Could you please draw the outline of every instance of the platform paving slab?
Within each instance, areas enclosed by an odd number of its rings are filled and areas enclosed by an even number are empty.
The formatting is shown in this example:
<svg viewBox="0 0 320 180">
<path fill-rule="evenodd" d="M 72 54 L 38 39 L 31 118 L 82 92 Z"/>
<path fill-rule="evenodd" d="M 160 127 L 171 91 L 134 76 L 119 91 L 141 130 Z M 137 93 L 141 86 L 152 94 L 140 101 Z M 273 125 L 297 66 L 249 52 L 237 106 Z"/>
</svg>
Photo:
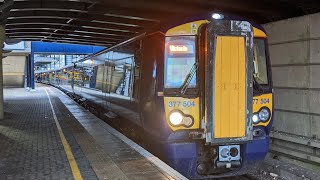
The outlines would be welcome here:
<svg viewBox="0 0 320 180">
<path fill-rule="evenodd" d="M 144 151 L 137 151 L 137 149 L 142 148 L 125 137 L 76 103 L 60 91 L 52 87 L 48 86 L 39 85 L 34 92 L 27 91 L 21 88 L 17 88 L 5 89 L 5 119 L 0 121 L 0 179 L 74 179 L 63 145 L 58 132 L 50 105 L 49 98 L 64 135 L 71 149 L 78 166 L 83 179 L 186 179 L 159 159 Z M 155 164 L 155 162 L 160 162 L 160 166 Z"/>
<path fill-rule="evenodd" d="M 4 120 L 0 120 L 0 175 L 1 179 L 74 179 L 57 129 L 50 106 L 48 97 L 43 89 L 39 89 L 35 92 L 29 92 L 21 88 L 14 89 L 4 89 L 5 101 L 5 116 Z M 89 162 L 86 158 L 80 147 L 71 135 L 65 135 L 71 147 L 84 179 L 97 179 L 97 178 Z M 64 121 L 65 117 L 60 117 L 60 121 Z"/>
<path fill-rule="evenodd" d="M 98 144 L 115 164 L 129 179 L 149 179 L 152 177 L 156 179 L 187 179 L 174 170 L 156 157 L 151 154 L 135 143 L 120 133 L 79 105 L 59 90 L 54 88 L 50 88 L 49 92 L 59 98 L 61 102 L 65 105 L 75 118 L 88 132 L 94 139 Z M 78 139 L 81 141 L 81 138 Z"/>
</svg>

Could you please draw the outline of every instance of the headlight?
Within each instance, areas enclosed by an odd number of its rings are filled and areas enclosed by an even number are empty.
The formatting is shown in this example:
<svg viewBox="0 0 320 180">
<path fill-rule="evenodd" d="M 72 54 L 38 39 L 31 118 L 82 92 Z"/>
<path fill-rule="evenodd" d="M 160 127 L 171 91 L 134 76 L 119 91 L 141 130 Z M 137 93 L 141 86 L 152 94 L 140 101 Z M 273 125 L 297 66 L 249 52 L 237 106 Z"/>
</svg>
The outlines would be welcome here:
<svg viewBox="0 0 320 180">
<path fill-rule="evenodd" d="M 169 117 L 170 123 L 173 125 L 179 125 L 181 124 L 183 119 L 183 115 L 179 112 L 172 112 Z"/>
<path fill-rule="evenodd" d="M 263 108 L 261 108 L 258 113 L 253 114 L 252 119 L 252 120 L 254 124 L 258 124 L 260 122 L 265 122 L 269 120 L 271 115 L 269 108 L 265 107 Z"/>
<path fill-rule="evenodd" d="M 183 114 L 183 112 L 175 110 L 171 112 L 169 116 L 169 120 L 171 125 L 176 126 L 181 126 L 190 127 L 194 124 L 194 120 L 192 116 Z"/>
<path fill-rule="evenodd" d="M 259 112 L 258 116 L 259 116 L 260 121 L 264 121 L 263 122 L 267 121 L 270 117 L 270 113 L 269 109 L 265 108 L 262 108 Z"/>
<path fill-rule="evenodd" d="M 254 124 L 255 122 L 255 124 L 259 122 L 259 118 L 257 114 L 254 114 L 252 118 L 253 122 Z"/>
</svg>

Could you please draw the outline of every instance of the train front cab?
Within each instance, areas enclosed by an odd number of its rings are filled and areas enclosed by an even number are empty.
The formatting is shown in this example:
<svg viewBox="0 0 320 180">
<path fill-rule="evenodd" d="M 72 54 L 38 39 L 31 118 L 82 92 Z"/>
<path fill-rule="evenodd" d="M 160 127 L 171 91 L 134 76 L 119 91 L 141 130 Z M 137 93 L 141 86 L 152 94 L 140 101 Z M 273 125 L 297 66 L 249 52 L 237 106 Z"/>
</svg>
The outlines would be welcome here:
<svg viewBox="0 0 320 180">
<path fill-rule="evenodd" d="M 171 132 L 165 147 L 166 158 L 170 165 L 189 178 L 202 178 L 226 176 L 243 174 L 251 167 L 263 160 L 267 154 L 269 142 L 269 134 L 272 122 L 272 86 L 270 64 L 266 43 L 267 37 L 264 32 L 245 21 L 216 20 L 212 21 L 202 20 L 177 26 L 167 31 L 165 43 L 164 94 L 164 101 L 165 117 Z"/>
</svg>

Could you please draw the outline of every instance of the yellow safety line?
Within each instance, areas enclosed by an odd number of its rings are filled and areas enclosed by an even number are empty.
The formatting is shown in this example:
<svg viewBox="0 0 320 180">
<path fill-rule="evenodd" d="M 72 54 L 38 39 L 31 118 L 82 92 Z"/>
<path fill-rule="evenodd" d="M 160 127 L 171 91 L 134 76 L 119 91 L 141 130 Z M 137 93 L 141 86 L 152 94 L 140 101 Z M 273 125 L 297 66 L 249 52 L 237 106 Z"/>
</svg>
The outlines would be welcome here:
<svg viewBox="0 0 320 180">
<path fill-rule="evenodd" d="M 73 154 L 69 144 L 68 143 L 66 139 L 59 123 L 53 107 L 50 97 L 45 87 L 44 89 L 48 97 L 51 108 L 55 122 L 56 125 L 58 130 L 59 135 L 61 140 L 69 162 L 73 176 L 75 180 L 80 180 L 84 179 L 82 177 L 76 161 Z"/>
</svg>

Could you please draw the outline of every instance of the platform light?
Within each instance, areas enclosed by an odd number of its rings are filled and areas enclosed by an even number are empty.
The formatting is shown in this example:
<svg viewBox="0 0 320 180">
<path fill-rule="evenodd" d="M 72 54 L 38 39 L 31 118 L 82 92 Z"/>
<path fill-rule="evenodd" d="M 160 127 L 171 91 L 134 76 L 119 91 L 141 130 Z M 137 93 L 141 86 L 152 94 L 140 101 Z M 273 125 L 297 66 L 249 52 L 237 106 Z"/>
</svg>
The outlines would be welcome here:
<svg viewBox="0 0 320 180">
<path fill-rule="evenodd" d="M 224 15 L 222 14 L 217 13 L 213 13 L 212 16 L 212 18 L 217 20 L 224 19 Z"/>
<path fill-rule="evenodd" d="M 175 111 L 176 112 L 172 112 L 169 116 L 170 123 L 173 125 L 179 125 L 181 124 L 183 119 L 183 115 L 179 112 Z"/>
</svg>

